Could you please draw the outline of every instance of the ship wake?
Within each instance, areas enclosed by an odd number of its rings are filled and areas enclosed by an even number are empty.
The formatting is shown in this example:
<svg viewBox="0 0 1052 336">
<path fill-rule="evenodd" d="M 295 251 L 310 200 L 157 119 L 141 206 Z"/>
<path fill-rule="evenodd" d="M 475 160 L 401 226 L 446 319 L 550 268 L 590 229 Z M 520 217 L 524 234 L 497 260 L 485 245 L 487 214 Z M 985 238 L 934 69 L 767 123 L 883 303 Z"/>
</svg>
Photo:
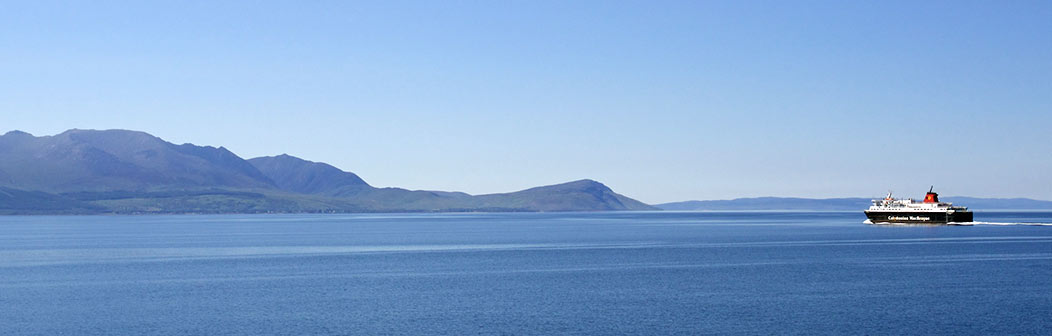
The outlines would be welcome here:
<svg viewBox="0 0 1052 336">
<path fill-rule="evenodd" d="M 895 226 L 928 226 L 939 225 L 962 226 L 983 225 L 1006 226 L 1052 226 L 1052 223 L 1019 222 L 984 222 L 980 221 L 966 222 L 952 222 L 936 224 L 912 223 L 875 222 L 875 223 L 868 219 L 862 222 L 865 224 L 871 224 Z"/>
<path fill-rule="evenodd" d="M 970 222 L 970 224 L 975 225 L 988 225 L 1009 226 L 1052 226 L 1052 223 L 1044 223 L 1022 222 Z"/>
</svg>

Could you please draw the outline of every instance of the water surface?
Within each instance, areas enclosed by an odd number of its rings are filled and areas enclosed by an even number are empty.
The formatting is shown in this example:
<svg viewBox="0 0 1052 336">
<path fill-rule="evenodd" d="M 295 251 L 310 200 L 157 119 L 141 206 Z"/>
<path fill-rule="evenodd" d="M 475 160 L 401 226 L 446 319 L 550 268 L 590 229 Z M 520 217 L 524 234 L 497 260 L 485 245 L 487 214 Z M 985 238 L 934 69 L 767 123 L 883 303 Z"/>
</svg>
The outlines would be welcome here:
<svg viewBox="0 0 1052 336">
<path fill-rule="evenodd" d="M 861 212 L 631 212 L 617 213 L 434 214 L 0 217 L 0 334 L 213 334 L 236 335 L 283 334 L 777 334 L 1048 334 L 1052 324 L 1052 228 L 1052 212 L 976 212 L 976 220 L 988 224 L 960 227 L 896 227 L 864 225 Z"/>
</svg>

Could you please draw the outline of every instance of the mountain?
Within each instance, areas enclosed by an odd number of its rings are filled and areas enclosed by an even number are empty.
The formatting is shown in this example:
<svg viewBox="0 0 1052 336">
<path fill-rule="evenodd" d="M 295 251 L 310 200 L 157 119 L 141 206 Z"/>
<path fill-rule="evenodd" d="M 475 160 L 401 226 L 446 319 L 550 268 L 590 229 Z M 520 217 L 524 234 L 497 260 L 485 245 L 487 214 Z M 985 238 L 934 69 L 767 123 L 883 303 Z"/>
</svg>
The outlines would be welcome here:
<svg viewBox="0 0 1052 336">
<path fill-rule="evenodd" d="M 743 198 L 728 200 L 689 201 L 657 204 L 656 207 L 666 210 L 692 211 L 697 210 L 805 210 L 828 211 L 859 211 L 870 206 L 871 198 L 841 198 L 819 199 L 771 197 L 760 197 L 758 198 Z M 1045 210 L 1052 209 L 1052 201 L 1046 201 L 1020 198 L 1006 199 L 952 196 L 950 197 L 941 197 L 941 201 L 953 203 L 957 205 L 966 206 L 974 210 Z"/>
<path fill-rule="evenodd" d="M 285 154 L 244 160 L 223 147 L 198 146 L 191 144 L 176 145 L 143 132 L 120 130 L 75 130 L 52 136 L 37 137 L 24 132 L 12 131 L 0 137 L 0 214 L 81 213 L 239 213 L 286 212 L 556 211 L 651 210 L 655 208 L 616 193 L 599 182 L 584 180 L 508 193 L 475 196 L 459 192 L 431 191 L 373 187 L 357 175 L 320 162 L 308 161 Z"/>
<path fill-rule="evenodd" d="M 175 145 L 143 132 L 116 130 L 99 131 L 89 130 L 70 130 L 54 136 L 35 137 L 27 133 L 15 131 L 0 136 L 0 185 L 17 189 L 56 192 L 135 190 L 162 190 L 224 187 L 229 188 L 271 188 L 274 184 L 253 166 L 224 148 L 204 147 L 189 144 Z"/>
<path fill-rule="evenodd" d="M 544 211 L 598 211 L 621 210 L 657 210 L 656 208 L 614 192 L 608 187 L 598 182 L 586 179 L 560 184 L 533 188 L 511 193 L 480 195 L 475 197 L 479 208 L 533 209 Z"/>
<path fill-rule="evenodd" d="M 516 192 L 475 196 L 460 192 L 409 190 L 398 188 L 376 188 L 371 186 L 354 173 L 346 172 L 327 164 L 309 161 L 283 154 L 278 156 L 255 158 L 248 160 L 284 191 L 316 195 L 348 198 L 360 207 L 380 211 L 595 211 L 622 210 L 657 210 L 651 206 L 613 192 L 610 188 L 596 181 L 584 180 L 555 185 L 537 187 Z"/>
<path fill-rule="evenodd" d="M 292 192 L 308 194 L 319 194 L 336 196 L 357 194 L 364 189 L 371 189 L 372 187 L 354 173 L 346 172 L 327 164 L 304 160 L 285 154 L 278 156 L 251 158 L 247 161 L 273 182 L 280 189 Z"/>
</svg>

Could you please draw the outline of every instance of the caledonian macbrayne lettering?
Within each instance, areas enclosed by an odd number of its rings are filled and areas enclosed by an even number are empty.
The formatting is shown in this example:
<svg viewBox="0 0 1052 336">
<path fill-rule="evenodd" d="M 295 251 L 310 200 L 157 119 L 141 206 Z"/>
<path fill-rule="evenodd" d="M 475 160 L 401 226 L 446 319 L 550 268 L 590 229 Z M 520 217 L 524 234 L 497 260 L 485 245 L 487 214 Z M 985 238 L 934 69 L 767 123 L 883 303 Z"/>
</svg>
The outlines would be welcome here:
<svg viewBox="0 0 1052 336">
<path fill-rule="evenodd" d="M 888 220 L 901 221 L 930 221 L 932 217 L 910 216 L 888 216 L 887 218 Z"/>
</svg>

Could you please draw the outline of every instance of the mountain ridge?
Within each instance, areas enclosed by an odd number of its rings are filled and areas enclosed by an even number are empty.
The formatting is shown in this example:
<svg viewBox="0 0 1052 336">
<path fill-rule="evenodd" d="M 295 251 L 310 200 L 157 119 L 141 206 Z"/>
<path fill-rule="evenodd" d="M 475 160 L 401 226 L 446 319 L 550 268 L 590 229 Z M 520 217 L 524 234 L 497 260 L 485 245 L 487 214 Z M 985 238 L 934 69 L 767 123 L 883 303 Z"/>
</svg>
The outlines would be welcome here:
<svg viewBox="0 0 1052 336">
<path fill-rule="evenodd" d="M 324 163 L 305 160 L 287 154 L 244 159 L 223 147 L 201 146 L 188 143 L 177 145 L 141 131 L 72 129 L 56 135 L 37 137 L 23 131 L 10 131 L 0 137 L 0 207 L 0 213 L 12 214 L 65 213 L 250 213 L 273 212 L 437 212 L 460 211 L 578 211 L 655 210 L 651 206 L 616 193 L 601 183 L 590 180 L 581 180 L 500 194 L 474 195 L 458 192 L 411 190 L 389 187 L 375 188 L 357 175 Z"/>
<path fill-rule="evenodd" d="M 261 172 L 224 148 L 188 144 L 176 145 L 143 132 L 120 130 L 107 130 L 101 131 L 73 129 L 53 136 L 35 137 L 24 132 L 9 132 L 0 138 L 0 169 L 8 177 L 5 185 L 12 188 L 50 192 L 177 189 L 217 187 L 240 188 L 267 188 L 273 185 Z"/>
<path fill-rule="evenodd" d="M 329 164 L 305 160 L 286 154 L 275 156 L 258 157 L 246 160 L 264 175 L 274 182 L 277 187 L 283 190 L 309 194 L 324 194 L 339 195 L 349 189 L 373 188 L 357 175 L 353 173 L 343 171 Z"/>
</svg>

